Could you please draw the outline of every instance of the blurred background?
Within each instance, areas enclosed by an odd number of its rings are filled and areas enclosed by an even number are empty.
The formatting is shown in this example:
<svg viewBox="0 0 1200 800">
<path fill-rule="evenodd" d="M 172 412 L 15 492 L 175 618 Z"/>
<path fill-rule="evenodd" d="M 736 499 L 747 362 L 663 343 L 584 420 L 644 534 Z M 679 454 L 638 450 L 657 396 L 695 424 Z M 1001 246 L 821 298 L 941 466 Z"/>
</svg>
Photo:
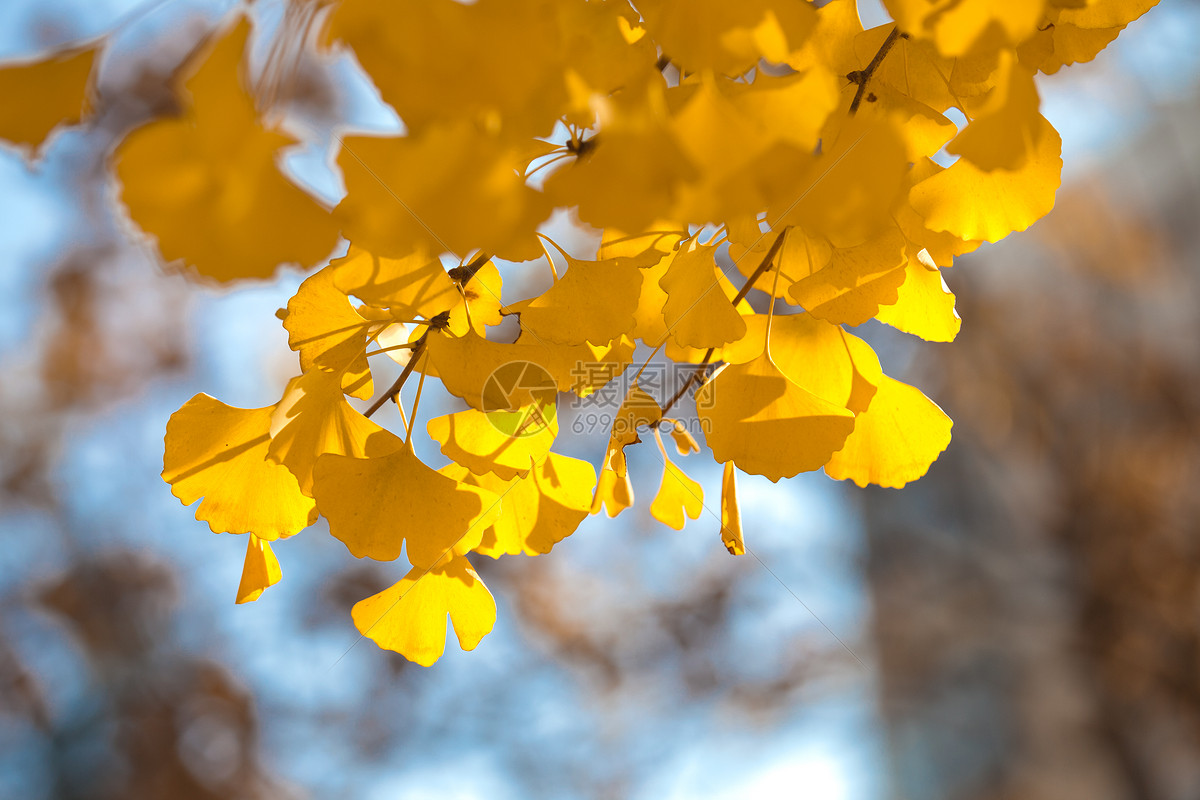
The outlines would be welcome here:
<svg viewBox="0 0 1200 800">
<path fill-rule="evenodd" d="M 799 797 L 826 800 L 1195 800 L 1200 792 L 1200 411 L 1200 3 L 1165 0 L 1098 57 L 1042 82 L 1043 110 L 1063 134 L 1066 171 L 1055 211 L 1030 231 L 962 259 L 946 275 L 965 325 L 955 344 L 920 343 L 877 325 L 862 326 L 889 372 L 919 386 L 955 419 L 954 442 L 925 479 L 903 490 L 857 490 L 812 474 L 777 485 L 746 478 L 740 488 L 749 556 L 729 557 L 708 515 L 677 533 L 651 521 L 647 509 L 662 467 L 647 444 L 630 459 L 640 503 L 616 520 L 595 516 L 547 557 L 476 561 L 500 606 L 496 630 L 471 654 L 452 645 L 434 669 L 419 668 L 357 636 L 348 608 L 402 576 L 397 565 L 357 562 L 319 526 L 277 547 L 285 579 L 254 604 L 234 606 L 245 540 L 208 532 L 158 479 L 167 416 L 198 390 L 243 407 L 273 404 L 297 365 L 275 316 L 304 276 L 294 271 L 233 292 L 195 286 L 164 270 L 116 205 L 107 154 L 128 128 L 173 104 L 165 79 L 185 51 L 234 4 L 220 0 L 8 0 L 0 6 L 0 60 L 17 59 L 116 29 L 101 69 L 99 115 L 89 128 L 58 132 L 36 164 L 0 149 L 0 583 L 0 798 L 694 798 Z M 308 71 L 294 111 L 375 123 L 372 92 L 346 59 Z M 318 138 L 289 156 L 288 167 L 320 197 L 337 199 L 329 139 Z M 720 471 L 700 454 L 680 463 L 717 499 Z M 572 452 L 597 461 L 604 443 L 596 439 Z M 264 19 L 278 18 L 283 3 L 261 1 Z M 878 4 L 860 4 L 866 22 L 878 21 Z"/>
</svg>

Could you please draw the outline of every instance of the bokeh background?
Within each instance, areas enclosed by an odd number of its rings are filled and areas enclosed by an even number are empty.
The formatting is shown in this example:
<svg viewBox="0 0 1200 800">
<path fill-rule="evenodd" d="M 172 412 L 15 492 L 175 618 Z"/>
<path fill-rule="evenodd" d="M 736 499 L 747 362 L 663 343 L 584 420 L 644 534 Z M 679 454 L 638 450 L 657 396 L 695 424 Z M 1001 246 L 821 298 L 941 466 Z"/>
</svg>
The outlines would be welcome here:
<svg viewBox="0 0 1200 800">
<path fill-rule="evenodd" d="M 646 509 L 662 468 L 649 444 L 630 459 L 640 504 L 615 520 L 596 516 L 547 556 L 478 564 L 500 606 L 496 630 L 471 654 L 452 646 L 433 669 L 421 669 L 357 636 L 348 607 L 400 577 L 399 566 L 357 562 L 319 526 L 277 547 L 285 579 L 250 606 L 233 605 L 245 540 L 207 532 L 160 482 L 163 428 L 170 413 L 199 390 L 241 407 L 273 404 L 297 365 L 275 316 L 304 276 L 294 271 L 233 291 L 200 287 L 163 268 L 120 211 L 107 161 L 114 142 L 133 125 L 173 103 L 165 78 L 195 41 L 234 5 L 226 0 L 6 0 L 0 7 L 0 60 L 16 59 L 116 30 L 101 69 L 99 114 L 89 128 L 59 132 L 37 164 L 0 149 L 0 798 L 23 798 L 684 798 L 798 797 L 825 800 L 1193 800 L 1200 797 L 1200 42 L 1200 3 L 1165 0 L 1098 57 L 1041 83 L 1044 111 L 1063 134 L 1066 171 L 1055 212 L 1029 231 L 960 260 L 946 276 L 965 324 L 955 344 L 924 344 L 877 325 L 862 326 L 890 372 L 920 386 L 955 419 L 954 442 L 926 478 L 904 490 L 857 490 L 811 474 L 778 485 L 747 478 L 740 487 L 750 557 L 729 557 L 708 514 L 678 533 L 652 522 Z M 342 116 L 363 127 L 394 125 L 348 58 L 325 66 L 303 61 L 293 111 L 300 117 Z M 338 198 L 331 138 L 317 136 L 289 156 L 288 169 L 326 201 Z M 718 498 L 720 472 L 700 454 L 681 464 Z M 598 460 L 604 444 L 599 433 L 572 452 Z M 282 1 L 255 3 L 266 25 L 280 17 Z M 879 21 L 878 4 L 861 2 L 865 22 Z"/>
</svg>

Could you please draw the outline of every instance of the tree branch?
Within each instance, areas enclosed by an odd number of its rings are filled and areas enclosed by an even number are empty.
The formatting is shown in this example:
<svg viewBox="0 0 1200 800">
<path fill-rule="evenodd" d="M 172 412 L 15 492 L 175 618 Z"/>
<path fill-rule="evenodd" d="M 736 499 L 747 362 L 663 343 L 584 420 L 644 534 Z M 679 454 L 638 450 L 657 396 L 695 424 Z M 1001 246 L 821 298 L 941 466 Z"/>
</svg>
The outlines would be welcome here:
<svg viewBox="0 0 1200 800">
<path fill-rule="evenodd" d="M 861 104 L 869 81 L 884 59 L 899 38 L 907 38 L 907 34 L 902 34 L 896 25 L 884 41 L 875 55 L 864 70 L 851 72 L 846 78 L 852 82 L 856 83 L 858 87 L 849 109 L 850 115 L 854 115 Z"/>
</svg>

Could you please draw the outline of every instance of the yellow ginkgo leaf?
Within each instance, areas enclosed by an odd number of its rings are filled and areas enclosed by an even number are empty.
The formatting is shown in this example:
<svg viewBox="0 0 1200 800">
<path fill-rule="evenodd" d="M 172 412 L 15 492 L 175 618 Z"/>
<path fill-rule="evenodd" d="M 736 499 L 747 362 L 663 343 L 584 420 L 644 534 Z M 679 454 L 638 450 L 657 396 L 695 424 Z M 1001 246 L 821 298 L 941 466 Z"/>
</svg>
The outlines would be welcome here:
<svg viewBox="0 0 1200 800">
<path fill-rule="evenodd" d="M 771 349 L 772 361 L 780 372 L 801 388 L 819 398 L 857 413 L 866 410 L 883 375 L 877 356 L 866 342 L 844 331 L 840 327 L 806 314 L 775 315 L 771 332 Z"/>
<path fill-rule="evenodd" d="M 1019 63 L 1013 53 L 1004 50 L 1000 55 L 995 88 L 976 106 L 968 106 L 972 121 L 946 147 L 947 152 L 960 155 L 983 171 L 1020 169 L 1037 150 L 1039 138 L 1045 133 L 1047 126 L 1039 112 L 1039 99 L 1032 70 Z"/>
<path fill-rule="evenodd" d="M 679 455 L 685 456 L 693 452 L 699 452 L 700 448 L 698 444 L 683 422 L 679 420 L 668 420 L 664 419 L 664 421 L 670 421 L 672 426 L 670 433 L 675 443 Z"/>
<path fill-rule="evenodd" d="M 689 237 L 684 226 L 666 221 L 656 221 L 647 226 L 646 233 L 627 235 L 614 228 L 604 230 L 596 259 L 622 265 L 630 265 L 643 269 L 651 268 L 658 264 L 678 247 L 679 243 Z"/>
<path fill-rule="evenodd" d="M 829 477 L 840 480 L 849 479 L 861 487 L 872 484 L 898 489 L 922 476 L 950 443 L 952 422 L 941 409 L 916 388 L 884 376 L 868 409 L 856 418 L 854 430 L 846 440 L 844 445 L 824 466 Z"/>
<path fill-rule="evenodd" d="M 515 343 L 491 342 L 472 330 L 456 337 L 443 331 L 429 336 L 427 344 L 430 360 L 447 391 L 481 411 L 516 409 L 528 402 L 510 394 L 511 386 L 502 381 L 487 379 L 502 369 L 523 368 L 521 374 L 531 377 L 533 389 L 542 389 L 543 376 L 549 375 L 560 391 L 573 391 L 583 397 L 597 390 L 622 372 L 629 365 L 635 344 L 626 337 L 604 346 L 581 345 L 575 346 L 555 345 L 539 342 L 531 337 L 523 337 Z"/>
<path fill-rule="evenodd" d="M 475 477 L 482 487 L 503 497 L 503 509 L 475 551 L 497 559 L 502 555 L 523 553 L 530 556 L 548 553 L 554 545 L 571 534 L 589 514 L 597 481 L 595 469 L 587 462 L 554 453 L 549 453 L 526 473 L 508 481 L 503 481 L 493 475 Z"/>
<path fill-rule="evenodd" d="M 163 479 L 171 485 L 173 494 L 188 506 L 203 496 L 195 517 L 206 522 L 214 532 L 253 533 L 266 541 L 293 535 L 313 523 L 317 516 L 313 500 L 302 493 L 296 479 L 288 469 L 267 459 L 272 408 L 246 409 L 230 407 L 205 394 L 197 394 L 172 415 L 166 428 Z"/>
<path fill-rule="evenodd" d="M 1061 182 L 1061 137 L 1044 118 L 1037 148 L 1021 169 L 986 172 L 961 158 L 950 167 L 913 186 L 909 196 L 913 209 L 924 219 L 926 226 L 935 231 L 946 231 L 965 240 L 998 241 L 1012 232 L 1025 230 L 1053 208 L 1055 194 Z"/>
<path fill-rule="evenodd" d="M 742 555 L 746 552 L 736 489 L 736 469 L 732 461 L 724 463 L 722 482 L 721 517 L 721 540 L 730 554 L 735 555 Z"/>
<path fill-rule="evenodd" d="M 634 325 L 630 333 L 647 345 L 656 346 L 667 339 L 668 333 L 663 311 L 668 295 L 660 286 L 660 282 L 673 261 L 667 254 L 661 254 L 658 261 L 642 269 L 643 275 L 637 307 L 634 312 Z"/>
<path fill-rule="evenodd" d="M 816 16 L 811 5 L 773 2 L 769 0 L 746 0 L 736 3 L 728 3 L 721 0 L 653 0 L 638 4 L 649 33 L 681 68 L 689 72 L 707 69 L 733 76 L 745 72 L 762 58 L 781 63 L 801 47 L 814 27 Z"/>
<path fill-rule="evenodd" d="M 968 55 L 973 50 L 984 46 L 1017 45 L 1035 33 L 1046 6 L 1046 0 L 931 0 L 884 0 L 884 5 L 903 31 L 933 41 L 942 55 L 952 57 Z"/>
<path fill-rule="evenodd" d="M 779 203 L 773 203 L 768 218 L 773 231 L 792 224 L 810 235 L 821 235 L 838 247 L 852 247 L 860 244 L 881 227 L 899 200 L 904 175 L 908 169 L 907 149 L 902 133 L 891 120 L 863 115 L 853 118 L 842 127 L 836 140 L 814 160 L 806 173 Z"/>
<path fill-rule="evenodd" d="M 326 452 L 359 458 L 383 455 L 399 450 L 403 443 L 399 438 L 370 420 L 351 406 L 341 394 L 337 374 L 314 371 L 292 379 L 271 414 L 271 441 L 267 455 L 272 461 L 284 465 L 296 476 L 302 492 L 312 497 L 312 472 L 317 459 Z"/>
<path fill-rule="evenodd" d="M 1084 4 L 1070 3 L 1060 3 L 1061 8 L 1057 12 L 1055 24 L 1064 23 L 1085 29 L 1099 29 L 1125 26 L 1134 21 L 1158 4 L 1159 0 L 1093 0 Z"/>
<path fill-rule="evenodd" d="M 627 473 L 619 475 L 612 469 L 605 468 L 601 471 L 592 501 L 590 513 L 597 514 L 603 509 L 609 517 L 614 518 L 620 513 L 633 505 L 634 499 L 632 483 Z"/>
<path fill-rule="evenodd" d="M 5 100 L 0 106 L 0 139 L 37 151 L 52 131 L 60 125 L 72 125 L 81 121 L 90 109 L 89 95 L 90 77 L 99 47 L 94 46 L 83 49 L 60 51 L 27 63 L 0 64 L 0 96 Z"/>
<path fill-rule="evenodd" d="M 788 291 L 790 299 L 814 316 L 836 324 L 860 325 L 878 312 L 880 306 L 895 302 L 897 290 L 906 277 L 904 271 L 906 240 L 896 225 L 888 225 L 867 241 L 855 247 L 834 249 L 825 265 L 810 275 L 797 278 Z M 796 277 L 800 270 L 793 267 L 792 276 Z"/>
<path fill-rule="evenodd" d="M 641 291 L 642 273 L 634 264 L 608 261 L 581 261 L 564 254 L 568 264 L 567 273 L 537 298 L 510 306 L 512 311 L 520 313 L 522 328 L 539 340 L 560 345 L 604 344 L 630 330 Z"/>
<path fill-rule="evenodd" d="M 461 296 L 440 260 L 420 249 L 402 258 L 382 258 L 352 243 L 347 255 L 330 263 L 335 286 L 346 295 L 352 295 L 367 304 L 388 309 L 399 318 L 408 319 L 422 318 L 429 319 L 441 312 L 452 308 L 461 301 Z"/>
<path fill-rule="evenodd" d="M 449 308 L 449 319 L 446 327 L 451 333 L 462 335 L 469 327 L 481 335 L 485 334 L 487 326 L 495 326 L 501 324 L 503 320 L 502 286 L 503 282 L 499 271 L 492 261 L 488 261 L 478 268 L 466 283 L 461 286 L 461 295 L 456 304 Z"/>
<path fill-rule="evenodd" d="M 555 5 L 533 0 L 482 0 L 468 5 L 450 0 L 391 0 L 383 4 L 370 0 L 345 0 L 336 4 L 329 17 L 328 38 L 347 42 L 387 103 L 394 107 L 410 131 L 422 132 L 445 119 L 467 119 L 473 124 L 488 124 L 511 132 L 511 138 L 549 135 L 566 97 L 561 53 L 566 32 L 559 28 Z M 569 39 L 597 39 L 599 32 L 583 29 Z M 579 23 L 600 21 L 581 17 Z M 603 85 L 604 92 L 617 88 Z"/>
<path fill-rule="evenodd" d="M 813 395 L 785 376 L 772 362 L 769 351 L 745 364 L 727 366 L 699 390 L 696 398 L 698 413 L 705 427 L 707 441 L 717 461 L 732 461 L 745 472 L 762 475 L 774 481 L 821 467 L 844 442 L 855 425 L 854 413 Z"/>
<path fill-rule="evenodd" d="M 837 106 L 839 95 L 839 80 L 826 70 L 810 70 L 804 73 L 778 77 L 762 73 L 757 76 L 752 84 L 734 83 L 727 88 L 733 93 L 731 99 L 741 114 L 755 122 L 774 140 L 785 142 L 806 152 L 813 152 L 820 138 L 822 125 Z"/>
<path fill-rule="evenodd" d="M 641 428 L 653 426 L 661 419 L 662 411 L 657 403 L 639 384 L 635 383 L 627 393 L 614 418 L 610 436 L 610 448 L 627 446 L 639 440 L 637 431 Z"/>
<path fill-rule="evenodd" d="M 183 118 L 155 120 L 131 132 L 116 149 L 115 163 L 123 200 L 134 222 L 156 238 L 164 260 L 182 260 L 204 276 L 221 281 L 270 277 L 280 263 L 312 264 L 327 257 L 338 240 L 338 229 L 330 213 L 283 175 L 277 165 L 281 150 L 295 142 L 290 136 L 263 128 L 238 75 L 250 27 L 245 18 L 184 64 L 190 100 Z"/>
<path fill-rule="evenodd" d="M 387 589 L 355 604 L 351 612 L 357 629 L 383 649 L 394 651 L 423 666 L 431 666 L 444 653 L 448 616 L 462 649 L 470 651 L 491 631 L 496 619 L 496 606 L 493 597 L 465 557 L 456 555 L 430 569 L 414 568 L 400 581 Z"/>
<path fill-rule="evenodd" d="M 1039 30 L 1037 34 L 1025 42 L 1017 51 L 1021 63 L 1030 69 L 1047 74 L 1054 74 L 1064 66 L 1092 60 L 1119 35 L 1123 27 L 1083 28 L 1061 20 Z"/>
<path fill-rule="evenodd" d="M 589 141 L 589 151 L 548 177 L 544 187 L 547 195 L 556 206 L 577 206 L 580 220 L 601 228 L 613 227 L 625 231 L 641 231 L 672 208 L 682 185 L 698 176 L 697 168 L 685 154 L 671 131 L 662 81 L 653 79 L 626 88 L 613 96 L 598 101 L 602 134 Z"/>
<path fill-rule="evenodd" d="M 929 257 L 927 251 L 921 250 L 917 259 L 909 261 L 906 267 L 906 279 L 899 289 L 897 303 L 880 308 L 876 316 L 878 320 L 905 332 L 918 336 L 928 341 L 949 342 L 954 340 L 961 327 L 961 319 L 955 309 L 956 298 L 949 290 L 938 268 Z"/>
<path fill-rule="evenodd" d="M 268 541 L 250 533 L 248 538 L 247 551 L 235 602 L 240 604 L 257 600 L 267 588 L 278 583 L 282 576 L 279 563 Z"/>
<path fill-rule="evenodd" d="M 682 530 L 685 525 L 685 518 L 698 519 L 703 509 L 703 490 L 700 484 L 680 470 L 668 457 L 660 435 L 656 430 L 655 435 L 664 463 L 664 471 L 658 492 L 650 507 L 650 514 L 660 522 L 676 530 Z"/>
<path fill-rule="evenodd" d="M 667 329 L 680 346 L 701 349 L 719 347 L 742 338 L 746 332 L 746 324 L 718 282 L 718 268 L 715 262 L 716 246 L 693 244 L 677 252 L 659 283 L 667 295 L 663 313 Z"/>
<path fill-rule="evenodd" d="M 367 329 L 373 323 L 357 312 L 346 295 L 334 285 L 335 269 L 330 266 L 322 269 L 304 281 L 289 302 L 283 316 L 283 326 L 288 332 L 290 347 L 298 352 L 302 371 L 306 373 L 314 369 L 341 373 L 340 384 L 345 392 L 361 399 L 367 399 L 373 395 L 373 384 L 366 354 Z"/>
<path fill-rule="evenodd" d="M 780 174 L 785 172 L 784 153 L 797 149 L 795 162 L 807 164 L 807 151 L 801 151 L 784 141 L 773 139 L 766 128 L 735 105 L 725 90 L 730 82 L 715 77 L 711 72 L 703 72 L 697 79 L 668 90 L 667 99 L 673 110 L 671 127 L 677 142 L 691 163 L 704 168 L 696 180 L 681 185 L 674 215 L 686 220 L 715 220 L 749 209 L 763 208 L 767 199 L 763 191 L 779 181 Z M 778 145 L 768 160 L 763 158 L 771 145 Z M 768 172 L 760 176 L 759 165 Z"/>
<path fill-rule="evenodd" d="M 479 130 L 472 123 L 462 121 L 432 126 L 418 135 L 397 138 L 345 137 L 339 159 L 348 193 L 334 211 L 347 237 L 379 256 L 401 258 L 419 251 L 436 255 L 447 251 L 464 256 L 478 247 L 498 257 L 519 261 L 537 257 L 541 250 L 534 233 L 551 209 L 543 195 L 526 185 L 519 172 L 515 149 L 496 136 Z"/>
<path fill-rule="evenodd" d="M 343 542 L 354 556 L 386 561 L 400 557 L 402 544 L 413 567 L 431 567 L 448 552 L 466 553 L 479 544 L 483 531 L 500 513 L 499 497 L 489 504 L 481 496 L 479 490 L 462 486 L 421 463 L 407 446 L 389 455 L 364 459 L 328 454 L 319 458 L 313 471 L 313 491 L 321 514 L 328 520 L 331 534 Z"/>
<path fill-rule="evenodd" d="M 546 457 L 558 432 L 558 422 L 554 403 L 535 402 L 514 411 L 492 411 L 486 413 L 473 409 L 431 419 L 426 425 L 430 437 L 440 443 L 442 454 L 479 476 L 491 472 L 506 481 L 529 469 L 530 459 L 539 462 Z"/>
<path fill-rule="evenodd" d="M 910 256 L 923 250 L 927 251 L 933 263 L 950 266 L 956 256 L 972 252 L 983 243 L 978 240 L 965 240 L 950 232 L 933 230 L 926 223 L 923 217 L 914 210 L 911 200 L 911 187 L 947 169 L 928 158 L 917 159 L 907 178 L 908 188 L 904 193 L 909 196 L 906 202 L 902 202 L 894 212 L 894 218 L 908 242 L 907 251 Z"/>
</svg>

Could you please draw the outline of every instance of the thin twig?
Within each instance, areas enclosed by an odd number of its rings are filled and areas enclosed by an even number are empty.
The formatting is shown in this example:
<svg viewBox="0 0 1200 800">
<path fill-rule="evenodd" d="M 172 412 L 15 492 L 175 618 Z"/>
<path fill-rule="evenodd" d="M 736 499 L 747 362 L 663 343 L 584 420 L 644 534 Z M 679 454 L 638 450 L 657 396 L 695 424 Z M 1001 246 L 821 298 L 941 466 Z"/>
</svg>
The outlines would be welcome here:
<svg viewBox="0 0 1200 800">
<path fill-rule="evenodd" d="M 891 31 L 865 69 L 860 71 L 851 72 L 847 77 L 858 86 L 849 110 L 850 115 L 854 115 L 862 101 L 869 81 L 897 40 L 905 35 L 900 32 L 897 25 Z"/>
<path fill-rule="evenodd" d="M 371 417 L 389 399 L 395 398 L 399 393 L 408 377 L 417 365 L 419 358 L 424 351 L 429 330 L 427 330 L 416 343 L 409 361 L 405 366 L 401 374 L 388 390 L 373 402 L 371 406 L 364 412 L 364 416 Z"/>
</svg>

